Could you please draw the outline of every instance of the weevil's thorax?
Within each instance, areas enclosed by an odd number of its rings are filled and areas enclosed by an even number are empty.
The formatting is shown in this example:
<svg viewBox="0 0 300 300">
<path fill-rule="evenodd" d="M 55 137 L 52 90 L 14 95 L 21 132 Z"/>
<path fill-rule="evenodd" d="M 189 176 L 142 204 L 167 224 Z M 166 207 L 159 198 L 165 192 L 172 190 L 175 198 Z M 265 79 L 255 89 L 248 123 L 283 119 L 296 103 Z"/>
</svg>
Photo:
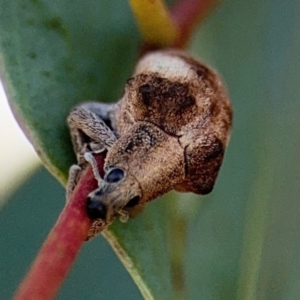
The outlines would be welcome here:
<svg viewBox="0 0 300 300">
<path fill-rule="evenodd" d="M 143 203 L 151 200 L 172 189 L 175 184 L 183 180 L 184 176 L 184 162 L 183 151 L 179 143 L 178 138 L 168 135 L 158 127 L 148 122 L 137 122 L 125 133 L 121 136 L 108 152 L 105 163 L 105 168 L 111 168 L 111 167 L 123 169 L 126 174 L 136 182 L 141 191 L 141 202 Z M 129 181 L 126 187 L 126 177 L 124 180 L 124 194 L 126 189 L 132 189 Z"/>
</svg>

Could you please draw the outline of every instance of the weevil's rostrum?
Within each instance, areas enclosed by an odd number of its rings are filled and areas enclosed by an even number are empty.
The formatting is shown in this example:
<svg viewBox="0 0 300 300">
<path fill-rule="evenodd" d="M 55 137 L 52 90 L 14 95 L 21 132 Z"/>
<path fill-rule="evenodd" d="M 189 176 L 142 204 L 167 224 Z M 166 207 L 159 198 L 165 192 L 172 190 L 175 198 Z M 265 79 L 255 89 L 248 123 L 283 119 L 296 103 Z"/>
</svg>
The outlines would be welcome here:
<svg viewBox="0 0 300 300">
<path fill-rule="evenodd" d="M 125 220 L 136 208 L 140 209 L 144 204 L 173 189 L 183 192 L 193 192 L 199 194 L 207 194 L 212 190 L 221 164 L 229 136 L 232 118 L 232 113 L 225 89 L 218 75 L 205 65 L 183 52 L 170 50 L 150 53 L 140 60 L 132 77 L 127 82 L 123 96 L 117 104 L 109 105 L 98 103 L 84 103 L 71 112 L 68 121 L 79 166 L 85 163 L 82 158 L 86 152 L 96 153 L 107 149 L 104 170 L 106 174 L 103 179 L 98 178 L 99 188 L 91 193 L 88 200 L 88 213 L 94 219 L 100 218 L 107 223 L 119 214 Z M 70 181 L 69 190 L 76 184 Z M 95 177 L 99 177 L 95 170 Z"/>
</svg>

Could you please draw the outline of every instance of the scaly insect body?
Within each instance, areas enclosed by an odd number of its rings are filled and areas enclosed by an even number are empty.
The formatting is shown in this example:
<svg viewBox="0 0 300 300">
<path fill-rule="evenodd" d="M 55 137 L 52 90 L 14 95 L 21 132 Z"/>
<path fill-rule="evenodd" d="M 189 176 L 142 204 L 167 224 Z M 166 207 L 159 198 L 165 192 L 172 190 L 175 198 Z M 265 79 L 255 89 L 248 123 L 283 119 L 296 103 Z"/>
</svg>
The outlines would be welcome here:
<svg viewBox="0 0 300 300">
<path fill-rule="evenodd" d="M 123 97 L 117 104 L 109 105 L 98 103 L 86 103 L 74 109 L 68 117 L 68 121 L 79 167 L 86 163 L 86 153 L 95 153 L 108 150 L 104 167 L 105 175 L 103 179 L 98 178 L 99 188 L 91 193 L 88 200 L 88 212 L 91 217 L 109 222 L 119 213 L 125 220 L 130 212 L 172 189 L 184 192 L 193 192 L 199 194 L 207 194 L 212 190 L 220 167 L 228 140 L 231 125 L 232 113 L 225 89 L 219 77 L 206 66 L 183 52 L 170 50 L 150 53 L 140 60 L 133 76 L 128 80 Z M 74 172 L 80 172 L 78 168 L 72 169 L 68 195 L 76 183 Z M 95 165 L 95 176 L 99 178 Z M 93 164 L 92 158 L 88 161 Z"/>
</svg>

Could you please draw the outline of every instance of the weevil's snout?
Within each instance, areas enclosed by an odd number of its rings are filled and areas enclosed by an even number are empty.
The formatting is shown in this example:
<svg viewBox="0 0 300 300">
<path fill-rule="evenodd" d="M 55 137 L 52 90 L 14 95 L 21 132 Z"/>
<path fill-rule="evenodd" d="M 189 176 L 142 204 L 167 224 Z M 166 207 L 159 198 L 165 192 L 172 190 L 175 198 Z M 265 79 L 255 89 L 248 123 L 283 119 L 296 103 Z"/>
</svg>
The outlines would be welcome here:
<svg viewBox="0 0 300 300">
<path fill-rule="evenodd" d="M 115 169 L 110 170 L 110 172 L 106 174 L 105 179 L 105 181 L 102 186 L 88 195 L 87 202 L 87 210 L 88 216 L 92 219 L 100 219 L 105 220 L 107 219 L 108 209 L 107 205 L 103 202 L 107 197 L 109 193 L 110 187 L 109 189 L 109 184 L 116 183 L 123 179 L 124 175 L 124 171 L 122 169 L 118 168 L 113 168 Z"/>
<path fill-rule="evenodd" d="M 132 208 L 139 204 L 141 197 L 141 193 L 139 185 L 133 177 L 127 174 L 120 168 L 111 168 L 105 176 L 101 186 L 97 189 L 89 194 L 87 200 L 87 212 L 89 217 L 94 220 L 96 219 L 100 219 L 110 222 L 114 216 L 119 215 L 121 216 L 121 220 L 128 220 L 128 214 L 127 210 Z"/>
<path fill-rule="evenodd" d="M 107 212 L 107 208 L 105 204 L 100 201 L 96 198 L 92 196 L 88 196 L 87 201 L 87 211 L 89 218 L 95 220 L 95 219 L 99 219 L 106 220 Z"/>
</svg>

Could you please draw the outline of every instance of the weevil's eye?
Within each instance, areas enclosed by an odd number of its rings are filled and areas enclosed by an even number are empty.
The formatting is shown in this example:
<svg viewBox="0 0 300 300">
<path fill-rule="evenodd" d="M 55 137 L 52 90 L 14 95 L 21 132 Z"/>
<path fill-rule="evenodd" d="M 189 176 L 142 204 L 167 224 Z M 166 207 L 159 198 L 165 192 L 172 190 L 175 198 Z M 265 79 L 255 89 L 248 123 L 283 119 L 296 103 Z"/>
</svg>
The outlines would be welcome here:
<svg viewBox="0 0 300 300">
<path fill-rule="evenodd" d="M 90 219 L 100 219 L 105 220 L 106 218 L 107 210 L 106 205 L 105 205 L 101 202 L 96 200 L 91 197 L 88 197 L 87 200 L 87 212 Z"/>
<path fill-rule="evenodd" d="M 139 88 L 139 92 L 143 94 L 149 94 L 152 90 L 151 86 L 148 84 L 143 84 L 145 85 L 141 85 Z"/>
<path fill-rule="evenodd" d="M 131 208 L 135 206 L 139 203 L 141 197 L 140 196 L 136 196 L 131 199 L 129 201 L 126 205 L 125 207 L 127 208 Z"/>
<path fill-rule="evenodd" d="M 123 180 L 124 175 L 124 171 L 122 169 L 116 168 L 109 171 L 109 172 L 106 176 L 105 178 L 106 182 L 110 183 L 114 183 L 120 181 L 122 178 Z"/>
</svg>

